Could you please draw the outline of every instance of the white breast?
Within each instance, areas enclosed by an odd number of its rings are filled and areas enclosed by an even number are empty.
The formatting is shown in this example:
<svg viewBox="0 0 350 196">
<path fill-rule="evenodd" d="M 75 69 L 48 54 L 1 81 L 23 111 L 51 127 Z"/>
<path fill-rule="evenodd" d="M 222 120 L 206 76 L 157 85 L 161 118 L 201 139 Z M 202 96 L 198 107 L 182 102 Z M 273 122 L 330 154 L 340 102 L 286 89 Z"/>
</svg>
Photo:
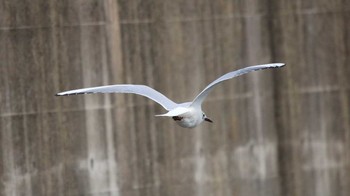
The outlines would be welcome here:
<svg viewBox="0 0 350 196">
<path fill-rule="evenodd" d="M 178 121 L 176 121 L 179 126 L 186 128 L 193 128 L 195 127 L 203 121 L 202 116 L 202 112 L 194 109 L 191 109 L 190 111 L 184 114 L 183 114 L 179 116 L 183 118 L 182 119 Z"/>
</svg>

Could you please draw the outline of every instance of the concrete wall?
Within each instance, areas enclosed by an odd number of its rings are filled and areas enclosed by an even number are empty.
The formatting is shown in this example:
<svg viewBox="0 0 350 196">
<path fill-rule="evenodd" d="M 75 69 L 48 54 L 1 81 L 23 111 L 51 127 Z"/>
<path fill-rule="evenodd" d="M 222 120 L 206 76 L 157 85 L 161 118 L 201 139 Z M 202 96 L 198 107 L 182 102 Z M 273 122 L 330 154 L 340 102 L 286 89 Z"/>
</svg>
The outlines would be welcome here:
<svg viewBox="0 0 350 196">
<path fill-rule="evenodd" d="M 0 0 L 0 195 L 9 196 L 85 195 L 160 196 L 168 195 L 283 196 L 350 196 L 350 68 L 349 64 L 350 48 L 350 5 L 349 1 L 253 0 L 246 1 L 130 0 Z M 157 118 L 153 115 L 165 112 L 162 108 L 148 99 L 133 95 L 91 95 L 64 97 L 55 97 L 54 93 L 75 88 L 122 83 L 136 83 L 149 85 L 178 102 L 189 101 L 210 82 L 224 73 L 249 65 L 283 61 L 288 65 L 280 70 L 267 70 L 240 77 L 222 84 L 210 94 L 203 107 L 206 114 L 214 120 L 214 124 L 204 123 L 195 129 L 190 130 L 179 127 L 170 119 Z"/>
</svg>

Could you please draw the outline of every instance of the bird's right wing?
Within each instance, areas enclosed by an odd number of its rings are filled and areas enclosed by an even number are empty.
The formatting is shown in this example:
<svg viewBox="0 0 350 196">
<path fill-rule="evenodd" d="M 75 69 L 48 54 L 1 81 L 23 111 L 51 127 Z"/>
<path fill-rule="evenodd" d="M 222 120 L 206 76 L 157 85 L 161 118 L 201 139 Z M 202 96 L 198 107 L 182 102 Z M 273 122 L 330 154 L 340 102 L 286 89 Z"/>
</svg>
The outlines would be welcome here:
<svg viewBox="0 0 350 196">
<path fill-rule="evenodd" d="M 267 64 L 251 66 L 234 71 L 227 73 L 215 80 L 206 87 L 193 101 L 191 105 L 192 106 L 196 107 L 200 107 L 202 103 L 212 89 L 218 84 L 222 82 L 241 75 L 254 71 L 271 68 L 275 68 L 284 66 L 286 64 L 280 63 L 274 63 L 272 64 Z"/>
<path fill-rule="evenodd" d="M 169 111 L 177 106 L 177 104 L 159 92 L 147 86 L 143 85 L 121 84 L 123 85 L 112 85 L 95 87 L 79 89 L 62 92 L 56 94 L 56 96 L 64 96 L 81 94 L 98 93 L 127 93 L 136 94 L 147 97 L 148 98 L 156 102 Z"/>
</svg>

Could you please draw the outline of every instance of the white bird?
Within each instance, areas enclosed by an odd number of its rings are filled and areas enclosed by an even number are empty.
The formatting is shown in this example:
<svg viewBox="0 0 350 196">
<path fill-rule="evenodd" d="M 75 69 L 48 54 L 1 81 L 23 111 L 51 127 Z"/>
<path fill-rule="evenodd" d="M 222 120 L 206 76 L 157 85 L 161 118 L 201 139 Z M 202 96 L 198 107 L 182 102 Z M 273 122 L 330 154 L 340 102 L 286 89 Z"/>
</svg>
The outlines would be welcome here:
<svg viewBox="0 0 350 196">
<path fill-rule="evenodd" d="M 192 102 L 187 102 L 178 104 L 174 102 L 159 92 L 147 86 L 143 85 L 123 84 L 102 86 L 72 90 L 58 93 L 57 92 L 56 96 L 63 96 L 80 94 L 97 93 L 129 93 L 141 95 L 149 98 L 161 105 L 165 109 L 169 112 L 164 114 L 156 115 L 157 116 L 163 116 L 170 117 L 174 120 L 182 127 L 189 128 L 193 128 L 200 124 L 202 121 L 214 122 L 208 118 L 201 108 L 202 103 L 209 93 L 218 84 L 224 81 L 253 71 L 270 68 L 277 68 L 286 65 L 282 63 L 274 63 L 270 64 L 257 65 L 248 67 L 227 73 L 212 82 L 198 94 Z"/>
</svg>

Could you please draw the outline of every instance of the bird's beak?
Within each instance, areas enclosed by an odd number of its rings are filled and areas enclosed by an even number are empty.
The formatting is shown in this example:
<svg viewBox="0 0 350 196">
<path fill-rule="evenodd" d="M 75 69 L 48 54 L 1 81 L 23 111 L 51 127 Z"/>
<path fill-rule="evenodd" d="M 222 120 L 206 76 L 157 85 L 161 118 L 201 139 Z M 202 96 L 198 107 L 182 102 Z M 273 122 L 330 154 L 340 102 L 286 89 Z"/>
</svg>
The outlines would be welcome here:
<svg viewBox="0 0 350 196">
<path fill-rule="evenodd" d="M 204 120 L 209 122 L 212 123 L 214 122 L 210 119 L 206 117 Z"/>
</svg>

